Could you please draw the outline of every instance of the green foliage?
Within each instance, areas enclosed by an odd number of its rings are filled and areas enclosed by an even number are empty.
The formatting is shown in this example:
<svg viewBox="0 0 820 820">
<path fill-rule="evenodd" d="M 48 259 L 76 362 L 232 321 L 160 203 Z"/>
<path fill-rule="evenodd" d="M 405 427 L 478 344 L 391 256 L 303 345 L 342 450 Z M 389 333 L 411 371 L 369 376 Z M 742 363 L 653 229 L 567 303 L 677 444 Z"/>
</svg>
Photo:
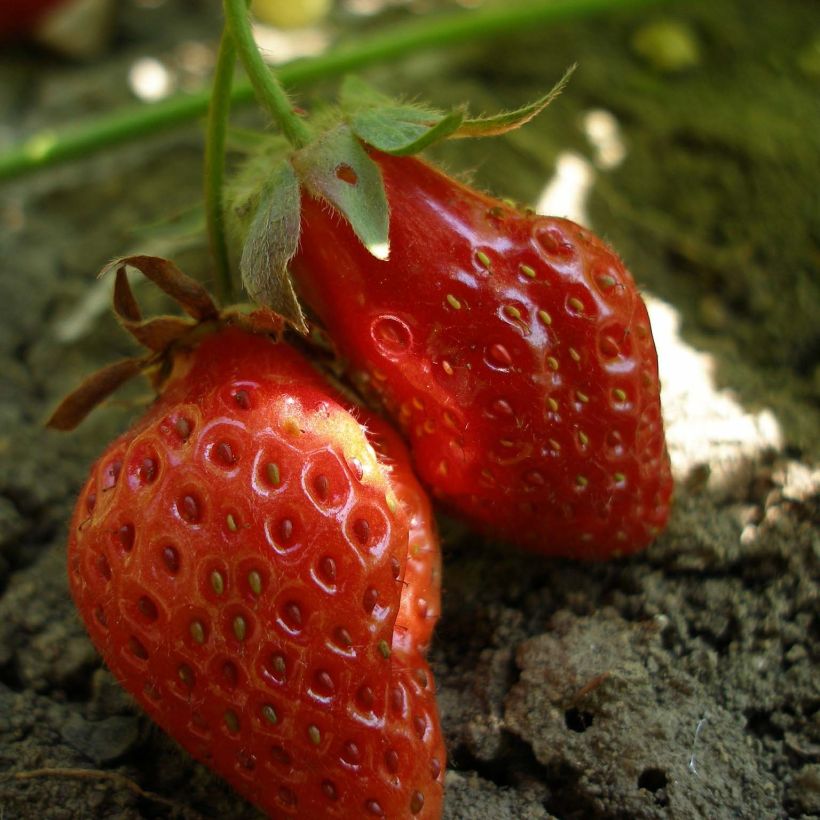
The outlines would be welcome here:
<svg viewBox="0 0 820 820">
<path fill-rule="evenodd" d="M 458 128 L 452 133 L 451 138 L 487 137 L 500 135 L 520 128 L 539 114 L 560 95 L 577 66 L 572 64 L 548 93 L 531 103 L 520 108 L 490 116 L 469 119 L 465 119 Z"/>
<path fill-rule="evenodd" d="M 244 287 L 254 301 L 269 306 L 303 333 L 307 331 L 306 323 L 287 270 L 288 263 L 297 250 L 300 230 L 300 191 L 297 176 L 287 159 L 281 159 L 272 169 L 263 188 L 245 240 L 240 263 L 240 271 Z"/>
<path fill-rule="evenodd" d="M 292 161 L 301 182 L 309 193 L 330 203 L 350 224 L 354 232 L 371 253 L 384 260 L 389 255 L 388 232 L 388 206 L 380 171 L 348 125 L 341 124 L 323 134 L 293 155 Z"/>
</svg>

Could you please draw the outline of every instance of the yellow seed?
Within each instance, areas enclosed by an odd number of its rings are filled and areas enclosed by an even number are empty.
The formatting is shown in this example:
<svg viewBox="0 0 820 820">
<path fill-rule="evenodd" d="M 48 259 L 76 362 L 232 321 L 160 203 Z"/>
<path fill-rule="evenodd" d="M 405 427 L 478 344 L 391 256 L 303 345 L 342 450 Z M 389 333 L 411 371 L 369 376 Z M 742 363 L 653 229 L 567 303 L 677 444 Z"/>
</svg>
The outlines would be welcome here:
<svg viewBox="0 0 820 820">
<path fill-rule="evenodd" d="M 448 411 L 444 411 L 443 416 L 446 425 L 454 429 L 458 429 L 454 418 Z"/>
<path fill-rule="evenodd" d="M 586 447 L 589 443 L 589 439 L 587 435 L 583 431 L 579 431 L 578 434 L 579 443 L 580 443 L 582 447 Z"/>
<path fill-rule="evenodd" d="M 191 622 L 189 629 L 191 636 L 196 643 L 203 644 L 205 640 L 205 633 L 203 624 L 197 620 Z"/>
<path fill-rule="evenodd" d="M 617 483 L 621 483 L 626 480 L 625 479 L 625 474 L 624 474 L 620 472 L 616 472 L 613 477 L 615 482 Z"/>
<path fill-rule="evenodd" d="M 391 654 L 391 649 L 388 643 L 383 639 L 378 642 L 377 648 L 379 652 L 383 657 L 385 659 L 389 659 Z"/>
<path fill-rule="evenodd" d="M 283 431 L 288 435 L 294 436 L 298 436 L 301 432 L 298 424 L 294 419 L 290 418 L 284 421 L 283 425 Z"/>
<path fill-rule="evenodd" d="M 448 466 L 446 461 L 442 460 L 439 464 L 437 470 L 439 475 L 446 476 L 448 473 Z"/>
<path fill-rule="evenodd" d="M 525 264 L 521 264 L 519 268 L 520 272 L 525 276 L 533 280 L 536 276 L 535 270 L 531 267 Z"/>
<path fill-rule="evenodd" d="M 453 375 L 454 371 L 451 365 L 448 361 L 444 360 L 442 363 L 442 368 L 447 375 Z"/>
<path fill-rule="evenodd" d="M 609 289 L 616 284 L 615 278 L 607 274 L 603 274 L 599 276 L 598 275 L 597 280 L 600 286 L 605 289 Z"/>
<path fill-rule="evenodd" d="M 581 358 L 580 354 L 574 348 L 570 347 L 569 349 L 569 353 L 571 357 L 575 362 L 579 362 Z"/>
<path fill-rule="evenodd" d="M 559 442 L 554 439 L 550 438 L 548 442 L 553 450 L 557 451 L 561 449 L 561 446 Z"/>
<path fill-rule="evenodd" d="M 259 596 L 262 591 L 262 578 L 258 571 L 253 570 L 249 572 L 247 580 L 250 588 L 254 595 Z"/>
<path fill-rule="evenodd" d="M 546 361 L 549 368 L 554 371 L 558 371 L 559 364 L 557 360 L 553 357 L 548 357 Z"/>
<path fill-rule="evenodd" d="M 417 397 L 413 397 L 412 402 L 413 406 L 418 410 L 423 410 L 424 408 L 424 403 Z"/>
<path fill-rule="evenodd" d="M 234 618 L 232 625 L 233 632 L 238 641 L 242 641 L 245 639 L 247 632 L 247 624 L 244 618 L 240 614 Z"/>
<path fill-rule="evenodd" d="M 627 397 L 625 391 L 619 388 L 615 388 L 613 391 L 613 394 L 616 400 L 621 403 L 625 402 Z"/>
<path fill-rule="evenodd" d="M 509 305 L 504 307 L 504 313 L 508 316 L 514 320 L 521 320 L 521 313 L 515 306 Z"/>
<path fill-rule="evenodd" d="M 557 412 L 559 406 L 557 401 L 553 397 L 548 397 L 547 402 L 549 407 L 552 412 Z"/>
<path fill-rule="evenodd" d="M 272 705 L 266 704 L 261 708 L 261 713 L 265 720 L 272 725 L 278 723 L 278 716 Z"/>
<path fill-rule="evenodd" d="M 480 265 L 486 269 L 490 269 L 491 261 L 488 255 L 483 251 L 480 250 L 476 252 L 476 258 Z"/>
<path fill-rule="evenodd" d="M 210 583 L 213 590 L 217 595 L 222 595 L 225 587 L 223 575 L 219 571 L 215 570 L 210 574 Z"/>
<path fill-rule="evenodd" d="M 385 381 L 388 376 L 381 371 L 377 369 L 373 369 L 372 374 L 373 379 L 377 381 Z"/>
<path fill-rule="evenodd" d="M 226 523 L 228 528 L 231 532 L 235 532 L 239 529 L 235 519 L 233 515 L 229 513 L 226 517 Z"/>
<path fill-rule="evenodd" d="M 277 487 L 280 483 L 280 473 L 278 465 L 275 463 L 268 463 L 266 467 L 267 476 L 270 483 Z"/>
<path fill-rule="evenodd" d="M 308 738 L 310 742 L 314 745 L 318 746 L 321 742 L 322 738 L 321 733 L 318 727 L 314 725 L 310 725 L 307 730 Z"/>
<path fill-rule="evenodd" d="M 587 403 L 589 400 L 589 396 L 581 391 L 576 391 L 576 395 L 578 399 L 581 403 Z"/>
<path fill-rule="evenodd" d="M 224 722 L 228 729 L 232 733 L 237 733 L 239 730 L 239 719 L 235 712 L 231 710 L 227 710 L 224 714 Z"/>
<path fill-rule="evenodd" d="M 423 425 L 423 431 L 429 434 L 435 432 L 435 422 L 431 419 L 427 419 Z"/>
<path fill-rule="evenodd" d="M 446 300 L 451 307 L 457 310 L 461 309 L 462 306 L 460 301 L 452 294 L 447 294 Z"/>
<path fill-rule="evenodd" d="M 580 474 L 576 476 L 576 484 L 580 487 L 584 488 L 588 486 L 589 480 L 584 476 Z"/>
<path fill-rule="evenodd" d="M 388 491 L 385 496 L 386 503 L 391 513 L 395 515 L 398 510 L 398 503 L 395 495 L 392 491 Z"/>
<path fill-rule="evenodd" d="M 580 300 L 575 297 L 571 297 L 568 301 L 568 303 L 573 310 L 578 313 L 583 313 L 584 305 Z"/>
<path fill-rule="evenodd" d="M 551 325 L 552 321 L 552 318 L 549 313 L 545 310 L 539 310 L 538 315 L 539 319 L 547 326 Z"/>
</svg>

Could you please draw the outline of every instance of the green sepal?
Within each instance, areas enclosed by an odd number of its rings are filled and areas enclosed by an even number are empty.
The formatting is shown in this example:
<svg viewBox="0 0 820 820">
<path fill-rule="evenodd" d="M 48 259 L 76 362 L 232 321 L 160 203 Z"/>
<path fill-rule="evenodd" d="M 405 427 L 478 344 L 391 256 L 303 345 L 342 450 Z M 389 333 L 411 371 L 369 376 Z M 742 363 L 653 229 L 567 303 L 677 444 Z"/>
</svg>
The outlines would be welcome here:
<svg viewBox="0 0 820 820">
<path fill-rule="evenodd" d="M 427 147 L 452 135 L 461 126 L 464 116 L 463 111 L 457 110 L 445 115 L 438 114 L 431 118 L 428 111 L 410 106 L 396 106 L 391 108 L 376 108 L 359 112 L 350 118 L 350 124 L 356 136 L 369 145 L 383 152 L 399 156 L 416 154 Z"/>
<path fill-rule="evenodd" d="M 354 74 L 345 78 L 342 85 L 340 95 L 342 110 L 355 135 L 366 144 L 386 153 L 401 156 L 416 154 L 433 144 L 446 138 L 458 129 L 465 115 L 464 110 L 460 108 L 448 113 L 426 106 L 395 101 L 370 86 Z"/>
<path fill-rule="evenodd" d="M 349 126 L 342 124 L 330 130 L 294 154 L 292 160 L 300 180 L 309 193 L 330 203 L 349 223 L 354 232 L 372 255 L 385 260 L 389 254 L 389 223 L 387 199 L 381 174 L 377 165 L 369 156 Z"/>
<path fill-rule="evenodd" d="M 247 292 L 256 303 L 268 306 L 303 333 L 307 333 L 308 329 L 287 268 L 298 247 L 300 231 L 300 195 L 299 180 L 288 160 L 280 160 L 275 165 L 262 189 L 254 215 L 245 238 L 240 261 L 240 271 L 243 284 Z"/>
<path fill-rule="evenodd" d="M 521 127 L 542 112 L 563 90 L 577 66 L 572 64 L 561 78 L 546 95 L 527 105 L 517 109 L 486 117 L 464 119 L 460 126 L 451 134 L 449 138 L 462 138 L 485 137 L 500 135 Z"/>
</svg>

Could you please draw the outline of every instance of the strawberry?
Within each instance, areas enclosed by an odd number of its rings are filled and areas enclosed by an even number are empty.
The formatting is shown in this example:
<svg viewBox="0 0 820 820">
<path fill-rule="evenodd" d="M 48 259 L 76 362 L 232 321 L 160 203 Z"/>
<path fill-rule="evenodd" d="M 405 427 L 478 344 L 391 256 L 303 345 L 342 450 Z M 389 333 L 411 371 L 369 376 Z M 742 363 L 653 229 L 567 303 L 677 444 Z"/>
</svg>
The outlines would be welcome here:
<svg viewBox="0 0 820 820">
<path fill-rule="evenodd" d="M 378 397 L 408 439 L 420 478 L 444 504 L 484 531 L 542 553 L 599 559 L 643 548 L 667 521 L 672 484 L 662 425 L 656 354 L 646 310 L 631 276 L 616 255 L 592 233 L 569 221 L 526 213 L 460 183 L 417 158 L 369 150 L 383 177 L 389 213 L 389 260 L 380 259 L 357 238 L 350 225 L 313 190 L 302 191 L 300 248 L 289 264 L 298 291 L 351 366 L 356 382 Z M 340 165 L 335 175 L 353 185 L 357 182 Z"/>
<path fill-rule="evenodd" d="M 431 503 L 413 474 L 405 445 L 391 427 L 370 413 L 367 417 L 367 436 L 382 463 L 389 465 L 391 480 L 398 502 L 406 513 L 409 531 L 403 588 L 393 638 L 393 648 L 400 646 L 407 652 L 419 652 L 425 656 L 441 609 L 441 554 Z"/>
<path fill-rule="evenodd" d="M 160 396 L 139 421 L 104 451 L 81 494 L 71 523 L 68 553 L 70 589 L 84 623 L 108 666 L 149 715 L 191 753 L 273 817 L 440 817 L 445 754 L 436 710 L 433 679 L 423 653 L 438 610 L 438 577 L 406 570 L 410 532 L 431 569 L 438 562 L 438 548 L 428 504 L 413 478 L 403 446 L 382 422 L 348 406 L 295 350 L 247 328 L 248 319 L 220 316 L 194 284 L 160 261 L 142 257 L 126 260 L 174 290 L 199 323 L 189 327 L 167 317 L 143 323 L 119 262 L 116 302 L 125 325 L 157 351 L 137 363 L 154 374 Z M 53 426 L 66 427 L 89 407 L 89 393 L 108 393 L 128 367 L 114 366 L 94 384 L 87 383 L 54 415 Z M 377 455 L 367 432 L 388 455 Z M 423 613 L 419 598 L 433 602 Z"/>
</svg>

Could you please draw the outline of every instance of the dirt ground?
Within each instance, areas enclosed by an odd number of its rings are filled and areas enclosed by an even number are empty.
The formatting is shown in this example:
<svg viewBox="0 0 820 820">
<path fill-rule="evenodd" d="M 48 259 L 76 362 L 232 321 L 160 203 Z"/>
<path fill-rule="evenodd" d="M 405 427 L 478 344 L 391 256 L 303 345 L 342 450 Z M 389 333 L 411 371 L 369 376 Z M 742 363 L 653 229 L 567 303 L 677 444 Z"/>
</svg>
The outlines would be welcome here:
<svg viewBox="0 0 820 820">
<path fill-rule="evenodd" d="M 581 66 L 564 96 L 535 123 L 507 139 L 445 148 L 438 157 L 492 191 L 534 204 L 556 168 L 583 170 L 587 183 L 582 215 L 618 248 L 647 292 L 661 361 L 665 413 L 678 488 L 670 527 L 647 552 L 630 560 L 593 565 L 533 558 L 479 541 L 445 520 L 445 606 L 432 656 L 449 753 L 446 820 L 521 818 L 804 818 L 820 816 L 820 676 L 817 666 L 820 468 L 820 7 L 815 0 L 786 0 L 765 4 L 679 1 L 637 12 L 608 15 L 451 50 L 425 53 L 367 73 L 372 82 L 445 102 L 470 98 L 476 112 L 521 103 L 552 84 L 570 62 Z M 102 666 L 69 599 L 64 558 L 67 519 L 89 463 L 146 399 L 145 389 L 131 390 L 68 436 L 44 432 L 42 422 L 57 400 L 85 374 L 132 350 L 104 309 L 107 295 L 93 275 L 109 257 L 136 250 L 173 256 L 189 273 L 208 279 L 202 236 L 192 211 L 200 200 L 201 127 L 196 125 L 0 187 L 0 818 L 253 818 L 259 814 L 144 719 Z M 70 64 L 43 53 L 0 51 L 0 147 L 19 136 L 111 110 L 131 99 L 126 77 L 137 57 L 162 58 L 181 88 L 201 83 L 219 19 L 193 0 L 122 4 L 111 48 L 94 64 Z M 305 89 L 306 103 L 328 90 Z"/>
</svg>

